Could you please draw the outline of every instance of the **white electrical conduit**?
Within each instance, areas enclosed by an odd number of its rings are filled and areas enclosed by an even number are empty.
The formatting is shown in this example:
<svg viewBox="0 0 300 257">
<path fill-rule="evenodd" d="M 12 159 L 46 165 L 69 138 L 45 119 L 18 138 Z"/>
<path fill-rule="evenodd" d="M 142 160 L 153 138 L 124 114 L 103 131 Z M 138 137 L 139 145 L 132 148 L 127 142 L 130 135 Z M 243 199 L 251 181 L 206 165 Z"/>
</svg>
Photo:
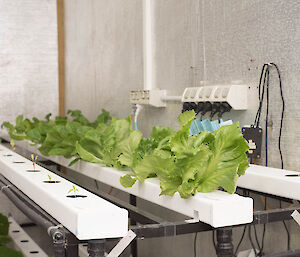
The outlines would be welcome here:
<svg viewBox="0 0 300 257">
<path fill-rule="evenodd" d="M 182 96 L 166 96 L 168 95 L 164 96 L 160 99 L 163 101 L 172 101 L 181 102 Z"/>
<path fill-rule="evenodd" d="M 154 51 L 153 28 L 153 20 L 152 22 L 153 15 L 152 0 L 143 0 L 143 53 L 144 81 L 144 90 L 153 90 L 157 88 L 155 79 L 153 66 L 154 60 L 153 62 L 154 57 L 153 53 Z M 181 96 L 165 96 L 161 99 L 164 101 L 172 101 L 181 102 Z M 139 115 L 136 113 L 136 117 Z"/>
<path fill-rule="evenodd" d="M 152 38 L 153 34 L 152 27 L 152 0 L 143 0 L 143 37 L 144 67 L 144 90 L 153 90 L 155 87 L 153 81 L 153 42 Z"/>
</svg>

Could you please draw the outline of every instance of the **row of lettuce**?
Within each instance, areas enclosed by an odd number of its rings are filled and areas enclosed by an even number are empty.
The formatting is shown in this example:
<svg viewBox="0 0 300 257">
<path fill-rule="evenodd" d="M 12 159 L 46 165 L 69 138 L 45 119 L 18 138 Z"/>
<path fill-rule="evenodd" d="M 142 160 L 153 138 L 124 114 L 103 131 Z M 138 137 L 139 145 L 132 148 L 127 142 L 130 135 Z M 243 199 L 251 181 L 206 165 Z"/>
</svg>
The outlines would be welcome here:
<svg viewBox="0 0 300 257">
<path fill-rule="evenodd" d="M 120 182 L 125 187 L 131 187 L 137 180 L 141 182 L 148 178 L 156 177 L 160 180 L 161 194 L 171 196 L 177 192 L 184 198 L 189 198 L 197 192 L 212 192 L 220 187 L 230 193 L 235 192 L 238 177 L 243 175 L 248 166 L 248 160 L 245 152 L 248 150 L 248 145 L 242 135 L 238 123 L 222 127 L 218 130 L 213 132 L 204 131 L 194 136 L 189 136 L 189 128 L 196 115 L 193 111 L 188 111 L 179 115 L 180 129 L 176 131 L 169 127 L 154 126 L 150 137 L 143 137 L 141 131 L 132 129 L 132 123 L 130 118 L 120 118 L 112 117 L 105 109 L 92 123 L 78 110 L 70 110 L 67 117 L 56 116 L 52 121 L 50 113 L 46 116 L 44 120 L 40 120 L 35 117 L 31 120 L 20 115 L 16 119 L 16 125 L 6 122 L 2 124 L 8 131 L 12 139 L 19 140 L 28 140 L 37 145 L 42 155 L 49 156 L 59 155 L 69 158 L 73 157 L 72 166 L 78 159 L 93 163 L 98 163 L 121 170 L 126 171 L 126 175 L 121 178 Z"/>
</svg>

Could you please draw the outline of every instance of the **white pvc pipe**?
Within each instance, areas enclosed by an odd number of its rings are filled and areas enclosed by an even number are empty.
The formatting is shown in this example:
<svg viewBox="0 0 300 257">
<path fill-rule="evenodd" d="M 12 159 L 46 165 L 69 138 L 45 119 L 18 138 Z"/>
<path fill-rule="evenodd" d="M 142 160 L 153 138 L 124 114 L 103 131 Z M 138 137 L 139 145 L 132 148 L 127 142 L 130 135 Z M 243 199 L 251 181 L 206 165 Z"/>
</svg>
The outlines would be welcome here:
<svg viewBox="0 0 300 257">
<path fill-rule="evenodd" d="M 182 96 L 164 96 L 160 99 L 163 101 L 176 101 L 181 102 Z"/>
<path fill-rule="evenodd" d="M 152 24 L 152 0 L 143 0 L 143 52 L 144 78 L 144 90 L 150 90 L 154 89 L 153 82 L 153 42 L 152 35 L 153 37 Z"/>
<path fill-rule="evenodd" d="M 117 238 L 125 236 L 128 230 L 128 211 L 115 205 L 100 197 L 78 186 L 75 187 L 80 194 L 87 196 L 84 198 L 77 197 L 75 198 L 69 198 L 68 191 L 73 188 L 74 184 L 67 180 L 38 165 L 36 167 L 39 172 L 26 172 L 32 168 L 32 162 L 20 155 L 12 151 L 0 144 L 0 173 L 37 204 L 71 232 L 80 240 L 84 240 L 110 238 Z M 53 180 L 61 181 L 59 183 L 44 183 L 49 174 Z M 24 163 L 14 163 L 14 161 L 21 161 Z"/>
</svg>

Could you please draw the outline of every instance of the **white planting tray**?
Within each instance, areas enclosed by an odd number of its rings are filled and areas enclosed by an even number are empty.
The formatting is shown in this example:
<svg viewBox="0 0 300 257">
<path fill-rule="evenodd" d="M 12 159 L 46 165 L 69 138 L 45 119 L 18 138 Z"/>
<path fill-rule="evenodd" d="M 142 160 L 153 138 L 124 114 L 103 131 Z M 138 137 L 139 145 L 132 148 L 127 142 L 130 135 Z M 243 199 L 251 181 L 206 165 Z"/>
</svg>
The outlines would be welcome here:
<svg viewBox="0 0 300 257">
<path fill-rule="evenodd" d="M 219 191 L 208 193 L 198 193 L 193 197 L 189 199 L 182 199 L 177 192 L 173 197 L 167 196 L 160 196 L 161 191 L 159 181 L 157 178 L 148 179 L 143 183 L 136 182 L 134 186 L 130 188 L 124 188 L 120 183 L 120 177 L 126 174 L 124 172 L 97 164 L 79 161 L 70 168 L 82 174 L 106 184 L 169 209 L 209 224 L 214 227 L 218 227 L 249 223 L 253 221 L 253 202 L 252 198 L 244 197 L 234 194 L 229 194 L 225 192 Z M 60 156 L 56 156 L 52 157 L 44 157 L 67 168 L 71 160 Z M 39 154 L 38 150 L 27 141 L 15 141 L 16 144 L 32 152 Z M 8 140 L 9 140 L 9 136 L 5 133 L 0 135 Z"/>
<path fill-rule="evenodd" d="M 285 175 L 299 174 L 299 172 L 273 168 L 257 165 L 250 165 L 250 167 L 246 170 L 246 174 L 238 179 L 238 186 L 244 188 L 279 196 L 297 200 L 300 200 L 300 176 L 296 177 L 288 177 Z"/>
<path fill-rule="evenodd" d="M 40 170 L 40 172 L 28 172 L 25 170 L 32 170 L 33 166 L 31 161 L 12 151 L 0 144 L 0 173 L 9 180 L 24 193 L 59 222 L 73 233 L 79 240 L 122 237 L 126 235 L 128 230 L 128 211 L 118 207 L 111 203 L 77 186 L 78 190 L 77 194 L 88 196 L 84 198 L 71 198 L 67 197 L 69 191 L 74 184 L 63 178 L 37 165 L 36 169 Z M 48 174 L 54 180 L 59 180 L 60 183 L 51 184 L 42 182 L 48 180 Z M 14 163 L 14 161 L 22 161 L 25 163 Z"/>
</svg>

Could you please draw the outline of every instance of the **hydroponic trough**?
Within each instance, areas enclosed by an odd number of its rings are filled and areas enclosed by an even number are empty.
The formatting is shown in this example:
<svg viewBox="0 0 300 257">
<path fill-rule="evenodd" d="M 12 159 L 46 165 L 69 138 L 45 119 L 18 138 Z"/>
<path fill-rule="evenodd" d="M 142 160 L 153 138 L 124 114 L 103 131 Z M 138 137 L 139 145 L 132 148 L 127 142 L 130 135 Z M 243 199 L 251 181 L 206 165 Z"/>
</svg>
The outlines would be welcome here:
<svg viewBox="0 0 300 257">
<path fill-rule="evenodd" d="M 300 172 L 279 169 L 257 165 L 250 165 L 250 167 L 246 170 L 246 174 L 238 179 L 238 186 L 249 189 L 261 192 L 283 197 L 298 200 L 300 200 Z"/>
<path fill-rule="evenodd" d="M 252 198 L 244 197 L 234 194 L 229 194 L 225 192 L 219 191 L 208 193 L 198 193 L 193 197 L 189 199 L 182 199 L 177 192 L 173 197 L 167 196 L 160 196 L 160 187 L 159 180 L 155 178 L 148 179 L 143 183 L 136 183 L 132 188 L 124 188 L 120 183 L 120 177 L 124 175 L 124 172 L 97 164 L 80 161 L 71 167 L 73 170 L 111 186 L 164 207 L 208 224 L 214 227 L 219 227 L 250 223 L 253 219 L 253 202 Z M 63 166 L 67 167 L 71 160 L 60 156 L 56 156 L 52 157 L 44 157 Z M 34 153 L 39 154 L 38 149 L 27 141 L 18 141 L 16 144 Z M 9 136 L 6 132 L 2 132 L 1 136 L 9 141 Z"/>
<path fill-rule="evenodd" d="M 74 198 L 66 197 L 73 194 L 67 192 L 72 188 L 74 184 L 42 167 L 38 166 L 35 168 L 41 172 L 27 172 L 26 170 L 33 168 L 32 162 L 29 160 L 1 145 L 0 146 L 0 173 L 4 176 L 41 207 L 59 222 L 73 233 L 79 240 L 122 237 L 126 235 L 128 230 L 128 211 L 118 207 L 111 203 L 77 186 L 78 194 L 86 196 L 85 198 L 78 197 Z M 49 174 L 52 180 L 60 181 L 60 183 L 43 183 L 47 180 Z"/>
</svg>

